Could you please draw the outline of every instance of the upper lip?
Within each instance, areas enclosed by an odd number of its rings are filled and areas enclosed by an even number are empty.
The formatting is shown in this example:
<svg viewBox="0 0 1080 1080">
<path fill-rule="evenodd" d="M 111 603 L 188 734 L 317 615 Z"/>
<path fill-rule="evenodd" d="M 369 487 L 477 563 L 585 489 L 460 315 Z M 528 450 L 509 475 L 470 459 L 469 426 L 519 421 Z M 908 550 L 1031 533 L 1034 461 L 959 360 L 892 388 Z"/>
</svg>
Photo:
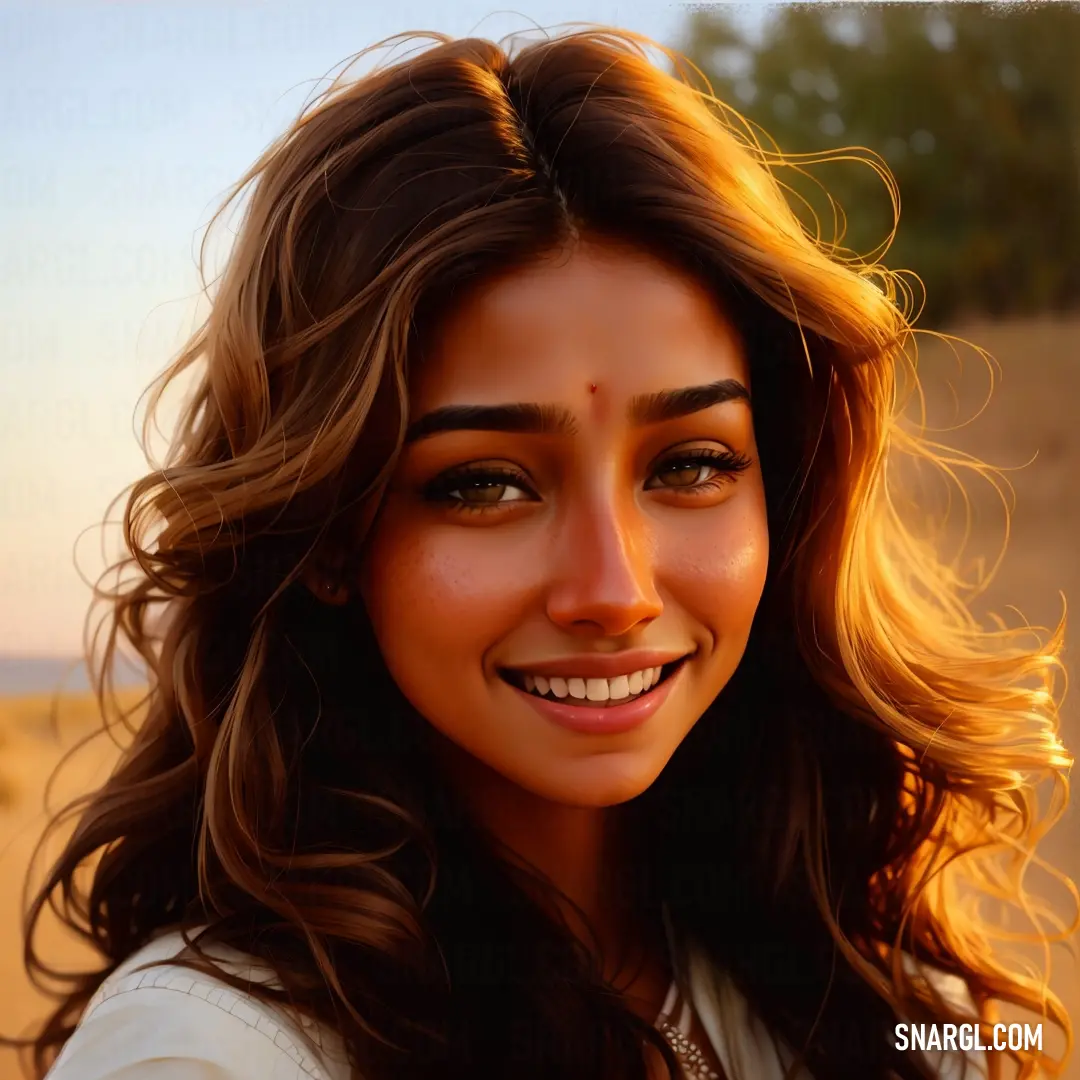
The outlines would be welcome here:
<svg viewBox="0 0 1080 1080">
<path fill-rule="evenodd" d="M 516 665 L 506 665 L 506 670 L 518 673 L 549 677 L 556 676 L 588 678 L 612 678 L 653 667 L 660 667 L 684 659 L 694 651 L 648 650 L 643 649 L 612 653 L 569 656 L 561 659 Z"/>
</svg>

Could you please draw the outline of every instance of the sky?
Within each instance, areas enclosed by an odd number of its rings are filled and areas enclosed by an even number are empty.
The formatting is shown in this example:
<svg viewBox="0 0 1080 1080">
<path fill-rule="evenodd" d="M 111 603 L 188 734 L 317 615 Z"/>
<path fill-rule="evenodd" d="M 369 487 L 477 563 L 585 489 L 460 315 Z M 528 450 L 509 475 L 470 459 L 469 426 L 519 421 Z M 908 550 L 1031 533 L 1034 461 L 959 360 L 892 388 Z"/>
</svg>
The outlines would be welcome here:
<svg viewBox="0 0 1080 1080">
<path fill-rule="evenodd" d="M 227 189 L 295 116 L 319 79 L 347 57 L 397 32 L 422 29 L 488 37 L 575 21 L 620 26 L 675 45 L 689 7 L 660 0 L 519 0 L 511 11 L 473 0 L 321 0 L 317 3 L 54 3 L 17 4 L 0 1 L 0 655 L 69 656 L 81 652 L 83 623 L 91 595 L 87 584 L 116 552 L 116 532 L 99 528 L 110 501 L 148 468 L 135 435 L 139 395 L 178 350 L 197 322 L 197 250 L 202 231 Z M 760 25 L 761 4 L 739 6 L 738 18 Z"/>
</svg>

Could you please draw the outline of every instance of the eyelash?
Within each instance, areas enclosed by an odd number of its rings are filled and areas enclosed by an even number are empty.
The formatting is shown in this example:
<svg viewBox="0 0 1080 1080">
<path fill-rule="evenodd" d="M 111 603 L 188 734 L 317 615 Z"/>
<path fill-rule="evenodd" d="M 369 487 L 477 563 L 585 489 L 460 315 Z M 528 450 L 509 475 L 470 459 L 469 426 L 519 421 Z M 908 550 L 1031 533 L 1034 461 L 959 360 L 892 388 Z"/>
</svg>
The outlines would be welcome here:
<svg viewBox="0 0 1080 1080">
<path fill-rule="evenodd" d="M 480 466 L 457 469 L 437 477 L 424 488 L 423 494 L 426 501 L 446 503 L 452 510 L 463 512 L 483 512 L 535 499 L 535 495 L 525 475 L 517 470 L 492 466 Z M 667 490 L 678 491 L 683 490 L 697 492 L 713 489 L 729 482 L 752 465 L 750 458 L 733 451 L 702 448 L 666 457 L 658 466 L 653 476 L 672 466 L 686 466 L 711 467 L 718 471 L 705 481 L 685 488 L 673 487 Z M 452 496 L 454 491 L 469 483 L 478 486 L 513 486 L 532 496 L 530 500 L 510 500 L 512 502 L 470 503 Z"/>
</svg>

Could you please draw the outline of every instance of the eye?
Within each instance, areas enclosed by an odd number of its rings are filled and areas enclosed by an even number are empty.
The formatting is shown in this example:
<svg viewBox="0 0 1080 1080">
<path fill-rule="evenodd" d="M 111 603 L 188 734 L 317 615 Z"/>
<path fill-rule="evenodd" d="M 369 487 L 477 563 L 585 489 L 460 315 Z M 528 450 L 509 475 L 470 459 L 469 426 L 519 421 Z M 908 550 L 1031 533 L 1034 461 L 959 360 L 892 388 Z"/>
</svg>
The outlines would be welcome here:
<svg viewBox="0 0 1080 1080">
<path fill-rule="evenodd" d="M 424 497 L 429 501 L 449 504 L 456 509 L 484 509 L 515 503 L 535 501 L 537 497 L 529 486 L 526 478 L 516 470 L 483 466 L 459 469 L 443 474 L 428 484 L 424 491 Z"/>
<path fill-rule="evenodd" d="M 426 501 L 441 504 L 454 511 L 477 511 L 492 510 L 539 500 L 527 476 L 519 469 L 479 463 L 454 469 L 440 475 L 426 485 L 421 492 Z M 713 448 L 695 448 L 672 454 L 660 461 L 645 484 L 645 489 L 699 493 L 733 481 L 737 475 L 751 465 L 751 459 L 732 451 Z"/>
<path fill-rule="evenodd" d="M 660 462 L 645 485 L 646 490 L 707 490 L 732 481 L 751 465 L 750 458 L 732 451 L 709 448 L 697 448 L 666 457 Z"/>
</svg>

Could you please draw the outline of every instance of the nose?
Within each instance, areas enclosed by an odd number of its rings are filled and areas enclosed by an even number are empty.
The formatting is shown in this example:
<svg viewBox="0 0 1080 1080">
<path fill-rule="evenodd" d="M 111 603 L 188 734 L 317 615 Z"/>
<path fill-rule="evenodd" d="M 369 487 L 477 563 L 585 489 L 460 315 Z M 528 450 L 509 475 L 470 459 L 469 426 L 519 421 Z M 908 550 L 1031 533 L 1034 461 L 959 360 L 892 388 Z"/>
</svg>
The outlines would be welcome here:
<svg viewBox="0 0 1080 1080">
<path fill-rule="evenodd" d="M 556 563 L 547 601 L 547 615 L 557 625 L 572 632 L 617 638 L 645 626 L 662 613 L 663 603 L 656 586 L 654 542 L 638 508 L 616 496 L 596 497 L 565 512 L 556 547 Z"/>
</svg>

